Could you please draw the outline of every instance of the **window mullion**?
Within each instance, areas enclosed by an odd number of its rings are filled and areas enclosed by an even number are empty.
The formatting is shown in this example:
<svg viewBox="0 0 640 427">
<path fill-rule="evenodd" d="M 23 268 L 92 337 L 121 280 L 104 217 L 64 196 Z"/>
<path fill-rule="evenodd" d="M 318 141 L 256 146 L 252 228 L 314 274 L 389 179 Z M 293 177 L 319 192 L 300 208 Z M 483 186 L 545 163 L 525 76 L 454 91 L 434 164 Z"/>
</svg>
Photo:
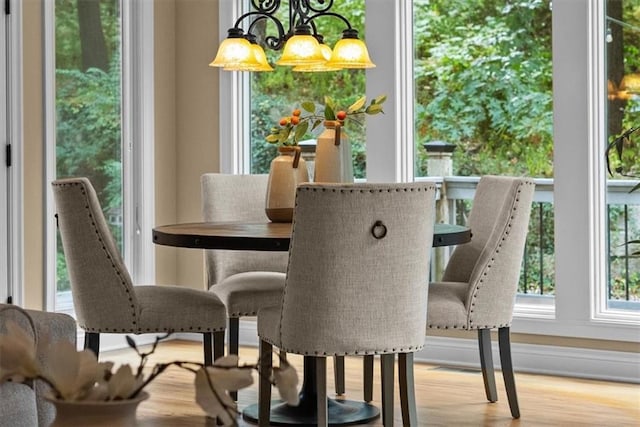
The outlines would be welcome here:
<svg viewBox="0 0 640 427">
<path fill-rule="evenodd" d="M 366 40 L 377 68 L 368 70 L 366 75 L 367 93 L 368 97 L 386 94 L 388 99 L 384 107 L 385 115 L 383 120 L 372 120 L 367 122 L 367 180 L 373 182 L 402 182 L 413 181 L 414 148 L 413 91 L 413 23 L 412 2 L 392 2 L 380 0 L 366 2 Z"/>
</svg>

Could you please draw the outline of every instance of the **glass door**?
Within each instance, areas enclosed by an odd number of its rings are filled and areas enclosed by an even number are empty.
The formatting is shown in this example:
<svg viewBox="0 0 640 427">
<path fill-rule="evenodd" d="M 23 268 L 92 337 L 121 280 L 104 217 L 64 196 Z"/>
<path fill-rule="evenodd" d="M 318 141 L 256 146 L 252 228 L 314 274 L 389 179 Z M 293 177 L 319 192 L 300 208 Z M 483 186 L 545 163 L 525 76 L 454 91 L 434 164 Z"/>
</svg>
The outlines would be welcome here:
<svg viewBox="0 0 640 427">
<path fill-rule="evenodd" d="M 119 247 L 123 251 L 123 181 L 122 176 L 123 154 L 122 131 L 122 35 L 121 0 L 56 0 L 54 12 L 55 45 L 55 173 L 57 178 L 72 177 L 87 177 L 95 188 L 109 225 Z M 60 239 L 57 238 L 56 269 L 56 311 L 73 312 L 69 280 Z"/>
<path fill-rule="evenodd" d="M 9 140 L 9 136 L 7 124 L 9 119 L 8 114 L 8 98 L 7 94 L 8 86 L 8 78 L 7 43 L 9 43 L 9 36 L 6 23 L 8 18 L 5 12 L 0 20 L 0 34 L 2 34 L 3 40 L 0 44 L 0 82 L 4 82 L 0 86 L 0 132 L 2 149 L 0 157 L 2 161 L 0 176 L 0 291 L 0 303 L 5 303 L 10 293 L 9 287 L 10 281 L 9 268 L 10 264 L 9 259 L 9 238 L 8 234 L 9 208 L 10 203 L 9 199 L 8 182 L 9 171 L 6 147 Z"/>
</svg>

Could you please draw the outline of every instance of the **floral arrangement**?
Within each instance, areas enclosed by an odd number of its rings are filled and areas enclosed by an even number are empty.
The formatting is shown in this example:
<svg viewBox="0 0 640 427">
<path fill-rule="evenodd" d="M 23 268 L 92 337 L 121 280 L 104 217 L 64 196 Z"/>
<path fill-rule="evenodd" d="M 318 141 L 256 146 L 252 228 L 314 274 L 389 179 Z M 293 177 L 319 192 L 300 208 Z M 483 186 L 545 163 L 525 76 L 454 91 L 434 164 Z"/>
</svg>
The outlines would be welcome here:
<svg viewBox="0 0 640 427">
<path fill-rule="evenodd" d="M 238 355 L 231 355 L 217 359 L 211 367 L 201 363 L 182 361 L 156 364 L 146 376 L 144 371 L 150 355 L 154 353 L 159 342 L 168 336 L 158 337 L 149 352 L 140 351 L 131 337 L 127 336 L 127 343 L 140 356 L 140 363 L 135 369 L 126 363 L 115 369 L 113 362 L 99 362 L 92 350 L 77 351 L 72 342 L 62 341 L 51 343 L 46 336 L 39 335 L 38 350 L 46 355 L 47 362 L 46 367 L 38 361 L 36 345 L 31 335 L 13 321 L 8 321 L 6 325 L 7 333 L 0 335 L 0 383 L 7 381 L 22 382 L 29 380 L 40 380 L 49 385 L 52 399 L 68 401 L 108 401 L 133 399 L 139 395 L 145 387 L 170 366 L 175 366 L 195 373 L 196 402 L 206 414 L 226 426 L 236 425 L 237 406 L 228 393 L 250 386 L 253 382 L 252 370 L 258 371 L 258 365 L 238 365 Z M 279 367 L 274 367 L 269 378 L 278 389 L 283 400 L 292 405 L 298 405 L 297 385 L 298 381 L 296 370 L 282 358 Z"/>
<path fill-rule="evenodd" d="M 382 105 L 386 100 L 386 95 L 381 95 L 371 100 L 367 106 L 367 99 L 364 95 L 346 109 L 341 109 L 331 97 L 325 97 L 325 103 L 323 111 L 318 111 L 314 102 L 308 101 L 302 102 L 299 108 L 295 108 L 290 115 L 280 119 L 279 126 L 275 126 L 271 129 L 271 133 L 265 138 L 267 142 L 277 144 L 288 146 L 297 145 L 300 140 L 306 135 L 309 130 L 313 131 L 326 120 L 333 121 L 339 121 L 344 124 L 347 118 L 362 126 L 362 122 L 357 120 L 359 116 L 383 113 Z"/>
</svg>

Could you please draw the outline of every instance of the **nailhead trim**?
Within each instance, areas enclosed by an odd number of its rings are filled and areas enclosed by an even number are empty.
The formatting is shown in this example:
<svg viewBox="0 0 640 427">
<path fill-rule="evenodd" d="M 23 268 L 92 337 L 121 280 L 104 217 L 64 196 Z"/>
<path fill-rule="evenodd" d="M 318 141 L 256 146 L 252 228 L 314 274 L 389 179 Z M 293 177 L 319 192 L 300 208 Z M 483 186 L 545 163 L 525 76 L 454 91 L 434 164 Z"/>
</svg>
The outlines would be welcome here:
<svg viewBox="0 0 640 427">
<path fill-rule="evenodd" d="M 502 236 L 496 248 L 494 248 L 494 253 L 498 254 L 512 227 L 512 221 L 516 218 L 513 213 L 510 217 Z M 532 181 L 524 181 L 518 185 L 514 202 L 511 211 L 514 212 L 518 209 L 519 201 L 520 201 L 519 194 L 521 194 L 523 185 L 535 185 Z M 474 325 L 473 314 L 474 310 L 470 308 L 468 320 L 468 329 L 478 329 L 502 327 L 500 326 L 492 326 L 486 325 L 482 326 Z M 478 294 L 484 283 L 484 279 L 485 278 L 480 278 L 473 294 L 471 306 L 474 307 Z M 491 256 L 490 260 L 482 274 L 482 277 L 488 276 L 488 269 L 490 269 L 495 261 L 495 256 Z"/>
<path fill-rule="evenodd" d="M 327 188 L 305 187 L 300 187 L 296 190 L 301 192 L 306 191 L 315 192 L 350 193 L 362 193 L 360 194 L 368 193 L 372 194 L 376 193 L 411 192 L 425 192 L 432 191 L 436 190 L 436 186 L 432 185 L 423 186 L 412 188 L 381 188 L 359 189 L 355 188 L 349 189 Z"/>
<path fill-rule="evenodd" d="M 278 343 L 265 337 L 260 336 L 260 339 L 265 341 L 285 352 L 307 356 L 352 356 L 389 354 L 406 353 L 421 351 L 425 346 L 411 346 L 407 347 L 381 350 L 377 351 L 361 350 L 356 350 L 349 352 L 329 352 L 317 350 L 307 351 L 291 348 L 280 347 Z"/>
<path fill-rule="evenodd" d="M 254 312 L 233 312 L 228 314 L 228 317 L 240 317 L 251 316 L 255 316 L 257 315 L 257 311 L 252 311 Z"/>
</svg>

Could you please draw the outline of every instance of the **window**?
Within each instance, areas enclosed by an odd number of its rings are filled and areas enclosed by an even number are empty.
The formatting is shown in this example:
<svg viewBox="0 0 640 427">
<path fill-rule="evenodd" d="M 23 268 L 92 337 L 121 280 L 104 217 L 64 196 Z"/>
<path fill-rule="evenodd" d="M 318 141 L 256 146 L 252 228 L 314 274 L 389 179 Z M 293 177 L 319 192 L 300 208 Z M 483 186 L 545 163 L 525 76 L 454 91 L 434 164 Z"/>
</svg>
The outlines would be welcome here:
<svg viewBox="0 0 640 427">
<path fill-rule="evenodd" d="M 8 174 L 5 155 L 3 158 L 3 171 L 0 175 L 0 202 L 0 283 L 6 283 L 0 287 L 0 302 L 5 302 L 10 293 L 9 284 L 11 283 L 9 279 L 9 258 L 8 215 L 8 208 L 11 204 L 9 199 L 8 182 L 7 178 Z M 8 85 L 0 85 L 0 133 L 3 141 L 9 141 L 8 135 L 7 122 L 9 107 L 9 99 L 6 92 Z M 5 38 L 0 45 L 0 81 L 7 81 L 8 68 L 7 53 L 7 47 L 8 39 Z M 7 22 L 3 18 L 0 22 L 0 34 L 7 34 L 5 27 Z"/>
<path fill-rule="evenodd" d="M 153 186 L 153 107 L 153 2 L 123 2 L 119 0 L 79 1 L 58 0 L 45 3 L 45 97 L 47 153 L 47 181 L 66 176 L 87 176 L 95 187 L 106 217 L 135 282 L 149 282 L 153 281 L 153 243 L 150 235 L 154 216 Z M 48 224 L 47 271 L 47 307 L 62 311 L 72 311 L 62 247 L 50 244 L 58 241 L 54 224 Z M 47 190 L 48 217 L 53 217 L 54 204 L 51 192 Z"/>
<path fill-rule="evenodd" d="M 514 55 L 529 72 L 523 75 L 507 67 L 494 69 L 534 87 L 537 91 L 513 89 L 519 98 L 512 100 L 506 87 L 502 98 L 523 104 L 502 106 L 515 109 L 523 121 L 510 123 L 510 131 L 528 143 L 523 145 L 513 144 L 514 135 L 501 140 L 505 156 L 516 154 L 526 164 L 503 165 L 493 173 L 526 173 L 535 169 L 539 189 L 536 200 L 543 204 L 541 215 L 546 216 L 553 204 L 553 217 L 544 219 L 554 224 L 553 233 L 545 238 L 543 252 L 537 251 L 528 267 L 530 275 L 541 258 L 553 261 L 553 267 L 544 277 L 553 279 L 553 306 L 519 308 L 512 329 L 517 332 L 589 338 L 637 341 L 633 313 L 605 319 L 597 316 L 594 309 L 602 284 L 606 284 L 606 221 L 604 209 L 606 195 L 604 153 L 606 144 L 604 112 L 606 86 L 603 81 L 604 7 L 600 1 L 576 2 L 571 0 L 507 2 L 497 0 L 481 3 L 501 13 L 510 8 L 509 13 L 517 15 L 518 7 L 529 9 L 522 15 L 509 17 L 524 20 L 518 25 L 532 31 L 526 19 L 536 19 L 537 30 L 542 37 L 529 40 L 523 35 L 515 35 L 494 17 L 486 14 L 495 31 L 489 34 L 487 28 L 474 27 L 477 41 L 494 37 L 519 37 L 520 46 L 537 41 L 538 46 L 529 46 L 527 52 L 514 51 Z M 413 56 L 414 48 L 419 46 L 419 40 L 413 40 L 414 29 L 420 29 L 419 12 L 414 13 L 413 6 L 425 3 L 417 0 L 413 2 L 366 1 L 367 43 L 377 68 L 366 72 L 367 92 L 389 94 L 385 108 L 385 120 L 372 120 L 367 124 L 366 147 L 366 179 L 374 181 L 406 181 L 421 178 L 420 167 L 423 138 L 460 141 L 470 130 L 464 127 L 455 135 L 439 123 L 422 128 L 430 101 L 445 104 L 450 100 L 425 98 L 417 108 L 415 102 L 421 95 L 418 87 L 414 93 L 414 82 L 430 76 L 415 75 L 413 70 L 420 69 L 420 59 Z M 248 101 L 248 94 L 239 83 L 246 77 L 221 73 L 221 92 L 230 84 L 237 99 Z M 431 5 L 443 4 L 443 14 L 456 7 L 473 12 L 474 5 L 467 2 L 430 2 Z M 226 29 L 237 13 L 221 4 L 220 25 Z M 223 171 L 250 170 L 232 167 L 234 160 L 230 152 L 221 151 Z M 230 121 L 240 129 L 249 129 L 240 119 L 248 112 L 240 105 L 230 113 L 238 118 Z M 235 140 L 235 154 L 241 154 L 239 148 L 247 141 L 240 132 L 237 139 L 221 134 L 221 140 Z M 425 28 L 417 32 L 439 38 L 443 32 Z M 553 139 L 553 162 L 548 161 L 551 147 L 542 143 Z M 539 56 L 535 61 L 523 54 L 530 54 L 534 48 Z M 452 51 L 461 57 L 460 48 L 450 41 Z M 479 107 L 472 99 L 465 103 L 474 109 Z M 465 165 L 468 174 L 479 173 L 471 169 L 474 165 Z M 543 280 L 543 293 L 548 285 Z M 467 81 L 474 90 L 472 79 Z M 536 113 L 527 117 L 527 111 Z M 449 118 L 448 127 L 454 126 Z M 526 59 L 534 62 L 522 63 Z"/>
<path fill-rule="evenodd" d="M 613 145 L 608 157 L 611 173 L 608 177 L 607 209 L 608 231 L 608 260 L 607 283 L 600 288 L 604 305 L 599 311 L 640 311 L 640 260 L 632 254 L 638 250 L 637 245 L 624 243 L 640 238 L 640 199 L 636 193 L 629 193 L 640 175 L 638 163 L 640 132 L 634 131 L 625 137 L 625 132 L 629 132 L 640 126 L 640 54 L 637 49 L 640 44 L 640 0 L 610 0 L 606 2 L 605 32 L 607 102 L 607 140 Z M 622 148 L 620 156 L 617 148 Z"/>
<path fill-rule="evenodd" d="M 251 173 L 268 173 L 271 160 L 276 156 L 276 145 L 269 144 L 265 139 L 272 127 L 277 126 L 282 117 L 290 116 L 293 109 L 299 108 L 302 102 L 308 101 L 324 105 L 326 96 L 332 97 L 336 105 L 347 107 L 365 94 L 365 70 L 345 70 L 321 73 L 311 73 L 293 72 L 290 67 L 276 67 L 272 73 L 251 73 L 250 79 L 251 95 L 250 99 L 251 107 L 251 144 Z M 365 129 L 352 122 L 347 122 L 346 131 L 351 143 L 355 178 L 365 178 L 366 173 Z M 331 10 L 343 16 L 364 36 L 364 0 L 350 0 L 334 4 Z M 327 16 L 314 21 L 320 33 L 324 35 L 326 44 L 333 46 L 341 36 L 345 25 L 341 20 Z M 266 26 L 257 31 L 263 35 L 275 34 L 276 30 L 269 21 L 263 20 Z M 286 23 L 289 1 L 283 1 L 277 16 Z M 281 53 L 265 48 L 269 61 L 273 64 Z M 323 130 L 321 125 L 313 131 L 309 131 L 306 139 L 313 140 Z"/>
<path fill-rule="evenodd" d="M 5 82 L 0 89 L 0 134 L 2 138 L 2 149 L 1 153 L 3 171 L 0 175 L 0 233 L 0 293 L 0 302 L 6 302 L 9 296 L 14 303 L 22 303 L 22 287 L 23 279 L 21 254 L 23 229 L 22 220 L 22 204 L 19 198 L 22 190 L 22 171 L 19 166 L 22 162 L 22 24 L 22 2 L 12 0 L 5 3 L 3 10 L 5 14 L 0 23 L 0 32 L 4 37 L 0 45 L 0 81 Z"/>
<path fill-rule="evenodd" d="M 414 16 L 413 34 L 415 54 L 415 177 L 442 175 L 441 170 L 429 171 L 428 158 L 443 156 L 437 151 L 430 155 L 427 150 L 437 150 L 439 143 L 444 142 L 454 150 L 451 156 L 451 173 L 457 177 L 477 177 L 468 180 L 447 181 L 447 191 L 465 198 L 451 199 L 453 220 L 463 224 L 470 208 L 470 198 L 474 194 L 459 188 L 476 182 L 479 176 L 487 174 L 523 175 L 538 178 L 553 178 L 553 135 L 551 33 L 551 9 L 548 1 L 513 2 L 502 0 L 487 2 L 461 2 L 413 0 Z M 519 304 L 552 307 L 555 289 L 553 205 L 539 195 L 534 203 L 519 288 Z"/>
<path fill-rule="evenodd" d="M 95 189 L 117 245 L 123 251 L 123 182 L 122 177 L 123 147 L 121 111 L 122 99 L 122 75 L 121 60 L 122 56 L 121 5 L 119 0 L 85 1 L 74 1 L 56 0 L 55 5 L 55 100 L 56 107 L 55 158 L 57 178 L 80 176 L 88 177 Z M 56 310 L 65 311 L 71 308 L 71 292 L 61 240 L 57 238 L 56 271 Z"/>
</svg>

